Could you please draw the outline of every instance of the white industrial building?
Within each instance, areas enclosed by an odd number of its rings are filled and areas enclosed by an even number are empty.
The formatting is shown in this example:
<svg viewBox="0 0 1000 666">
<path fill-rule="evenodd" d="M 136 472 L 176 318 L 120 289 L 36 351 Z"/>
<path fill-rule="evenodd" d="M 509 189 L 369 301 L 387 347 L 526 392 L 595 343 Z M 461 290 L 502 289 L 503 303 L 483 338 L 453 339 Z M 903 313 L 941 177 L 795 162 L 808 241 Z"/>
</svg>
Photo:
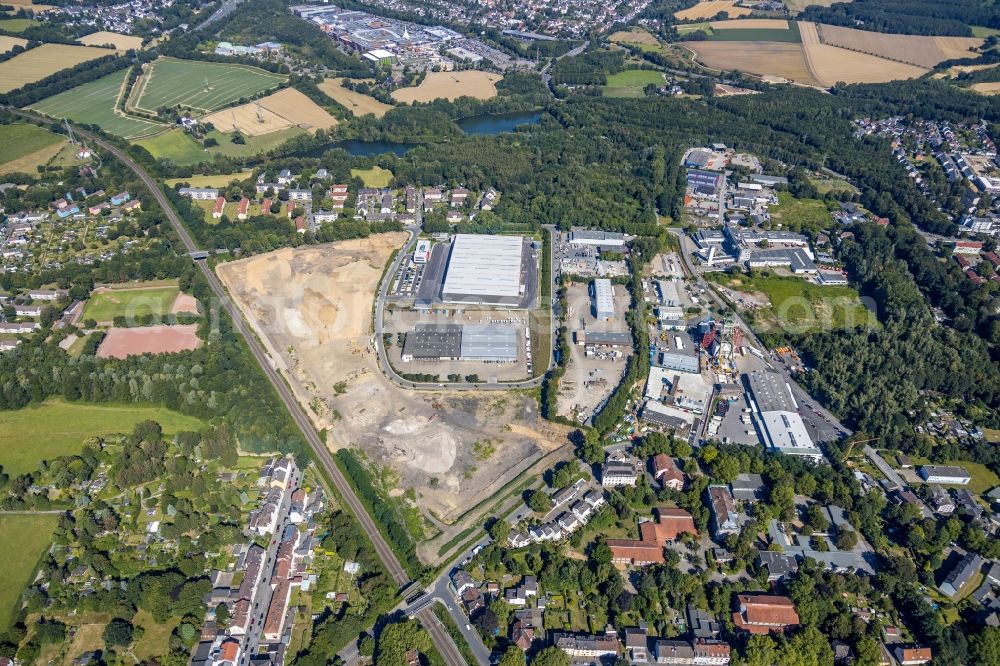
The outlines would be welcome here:
<svg viewBox="0 0 1000 666">
<path fill-rule="evenodd" d="M 464 361 L 475 361 L 509 363 L 515 363 L 518 358 L 518 330 L 513 326 L 489 324 L 480 326 L 465 325 L 462 330 L 460 359 Z"/>
<path fill-rule="evenodd" d="M 971 476 L 965 468 L 956 466 L 923 465 L 919 471 L 919 476 L 928 483 L 955 485 L 968 485 L 971 481 Z"/>
<path fill-rule="evenodd" d="M 525 287 L 522 281 L 522 261 L 524 246 L 522 236 L 458 234 L 453 241 L 442 292 L 442 297 L 445 302 L 459 303 L 504 305 L 517 305 L 523 296 Z"/>
<path fill-rule="evenodd" d="M 586 245 L 608 247 L 624 247 L 625 243 L 625 238 L 624 234 L 594 230 L 577 229 L 570 232 L 569 239 L 569 243 L 577 245 Z"/>
<path fill-rule="evenodd" d="M 792 394 L 791 387 L 778 372 L 756 371 L 748 376 L 749 384 L 765 444 L 773 450 L 790 455 L 796 455 L 819 461 L 823 459 L 823 453 L 812 441 L 798 412 L 798 406 Z"/>
<path fill-rule="evenodd" d="M 613 286 L 610 280 L 605 278 L 599 278 L 594 280 L 593 285 L 594 307 L 594 314 L 597 319 L 604 320 L 614 319 L 615 315 L 614 298 L 614 293 Z"/>
</svg>

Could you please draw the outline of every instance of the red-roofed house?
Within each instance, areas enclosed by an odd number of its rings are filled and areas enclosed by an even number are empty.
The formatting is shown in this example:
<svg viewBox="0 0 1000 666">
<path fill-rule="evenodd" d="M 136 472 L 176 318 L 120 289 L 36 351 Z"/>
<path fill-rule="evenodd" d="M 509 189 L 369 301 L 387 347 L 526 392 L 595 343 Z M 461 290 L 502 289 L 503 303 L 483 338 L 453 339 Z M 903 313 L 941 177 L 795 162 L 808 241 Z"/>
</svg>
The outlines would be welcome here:
<svg viewBox="0 0 1000 666">
<path fill-rule="evenodd" d="M 657 454 L 653 459 L 653 463 L 654 477 L 660 482 L 663 487 L 678 491 L 682 490 L 684 486 L 684 475 L 678 468 L 674 460 L 665 454 Z"/>
<path fill-rule="evenodd" d="M 306 225 L 305 220 L 303 216 L 299 216 L 295 218 L 294 222 L 297 233 L 305 233 L 306 229 Z"/>
<path fill-rule="evenodd" d="M 269 214 L 272 201 L 270 198 L 265 198 L 262 203 L 262 214 Z"/>
<path fill-rule="evenodd" d="M 782 632 L 791 627 L 799 626 L 799 617 L 791 600 L 787 597 L 783 596 L 760 594 L 738 594 L 739 611 L 733 613 L 734 624 L 739 628 L 755 634 L 765 634 L 773 632 Z"/>
<path fill-rule="evenodd" d="M 214 666 L 235 666 L 238 662 L 240 654 L 240 644 L 238 640 L 234 638 L 227 638 L 220 644 L 218 654 L 213 663 Z"/>
<path fill-rule="evenodd" d="M 240 201 L 238 207 L 237 219 L 241 220 L 246 220 L 248 216 L 249 202 L 249 198 L 243 197 Z"/>
<path fill-rule="evenodd" d="M 645 522 L 640 525 L 640 540 L 618 539 L 610 539 L 606 542 L 613 552 L 613 562 L 640 566 L 664 562 L 663 548 L 669 542 L 676 540 L 680 534 L 687 533 L 698 535 L 691 514 L 682 509 L 661 508 L 657 510 L 658 518 L 656 522 Z"/>
<path fill-rule="evenodd" d="M 954 242 L 954 248 L 953 252 L 957 254 L 978 254 L 982 251 L 983 243 L 979 241 L 965 241 L 959 240 Z"/>
<path fill-rule="evenodd" d="M 932 660 L 932 651 L 930 647 L 914 646 L 899 646 L 895 648 L 895 657 L 901 666 L 914 666 L 927 663 Z"/>
<path fill-rule="evenodd" d="M 212 217 L 218 220 L 222 216 L 225 204 L 225 197 L 219 196 L 216 200 L 214 205 Z"/>
</svg>

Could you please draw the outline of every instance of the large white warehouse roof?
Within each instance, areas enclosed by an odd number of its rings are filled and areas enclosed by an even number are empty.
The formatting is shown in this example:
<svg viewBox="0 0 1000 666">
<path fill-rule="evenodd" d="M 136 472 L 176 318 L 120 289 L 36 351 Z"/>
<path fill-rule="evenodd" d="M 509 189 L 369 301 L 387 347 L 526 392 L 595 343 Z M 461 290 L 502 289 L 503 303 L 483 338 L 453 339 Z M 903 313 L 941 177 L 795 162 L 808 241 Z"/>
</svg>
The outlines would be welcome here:
<svg viewBox="0 0 1000 666">
<path fill-rule="evenodd" d="M 522 292 L 521 275 L 523 244 L 522 236 L 513 236 L 458 234 L 453 242 L 442 293 L 444 301 L 496 303 L 508 303 L 517 302 Z"/>
</svg>

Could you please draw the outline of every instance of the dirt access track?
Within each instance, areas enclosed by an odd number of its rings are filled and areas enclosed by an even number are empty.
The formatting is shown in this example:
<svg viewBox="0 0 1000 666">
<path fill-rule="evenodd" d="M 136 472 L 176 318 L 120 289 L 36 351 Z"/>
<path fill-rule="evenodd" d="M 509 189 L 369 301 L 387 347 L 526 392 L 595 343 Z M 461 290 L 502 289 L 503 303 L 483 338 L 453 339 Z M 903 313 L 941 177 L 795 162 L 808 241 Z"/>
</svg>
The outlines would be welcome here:
<svg viewBox="0 0 1000 666">
<path fill-rule="evenodd" d="M 319 430 L 327 429 L 329 448 L 354 447 L 361 449 L 373 464 L 391 468 L 400 486 L 389 491 L 397 496 L 412 488 L 416 493 L 416 505 L 444 536 L 460 531 L 473 516 L 464 514 L 494 494 L 544 454 L 566 444 L 568 429 L 547 423 L 537 413 L 536 399 L 521 392 L 497 393 L 408 391 L 394 386 L 380 372 L 372 343 L 372 312 L 375 293 L 386 263 L 408 236 L 397 232 L 356 240 L 282 250 L 220 265 L 218 274 Z"/>
</svg>

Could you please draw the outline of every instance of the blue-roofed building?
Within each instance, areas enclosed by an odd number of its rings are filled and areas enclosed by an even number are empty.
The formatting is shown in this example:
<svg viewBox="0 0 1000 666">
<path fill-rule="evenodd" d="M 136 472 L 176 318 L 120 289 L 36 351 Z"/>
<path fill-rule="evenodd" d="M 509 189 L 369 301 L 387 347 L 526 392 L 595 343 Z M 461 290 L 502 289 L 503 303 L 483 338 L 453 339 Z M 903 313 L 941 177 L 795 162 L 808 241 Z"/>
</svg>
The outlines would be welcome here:
<svg viewBox="0 0 1000 666">
<path fill-rule="evenodd" d="M 74 214 L 79 213 L 79 209 L 76 205 L 63 208 L 56 211 L 57 215 L 60 219 L 64 219 Z"/>
<path fill-rule="evenodd" d="M 130 196 L 129 192 L 125 191 L 113 196 L 112 196 L 110 200 L 112 205 L 120 205 L 130 200 L 131 196 Z"/>
</svg>

